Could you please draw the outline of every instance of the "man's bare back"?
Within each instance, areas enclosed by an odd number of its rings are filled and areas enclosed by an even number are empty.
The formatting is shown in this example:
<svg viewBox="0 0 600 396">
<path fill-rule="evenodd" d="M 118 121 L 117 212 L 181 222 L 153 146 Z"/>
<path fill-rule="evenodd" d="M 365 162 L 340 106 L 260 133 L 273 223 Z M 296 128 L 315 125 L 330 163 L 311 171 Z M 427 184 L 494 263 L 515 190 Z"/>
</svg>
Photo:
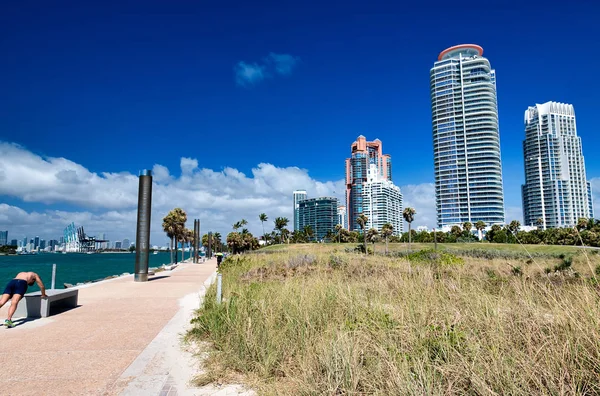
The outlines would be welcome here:
<svg viewBox="0 0 600 396">
<path fill-rule="evenodd" d="M 29 286 L 33 285 L 33 283 L 37 281 L 37 274 L 33 272 L 19 272 L 15 277 L 15 279 L 18 279 L 26 281 Z"/>
</svg>

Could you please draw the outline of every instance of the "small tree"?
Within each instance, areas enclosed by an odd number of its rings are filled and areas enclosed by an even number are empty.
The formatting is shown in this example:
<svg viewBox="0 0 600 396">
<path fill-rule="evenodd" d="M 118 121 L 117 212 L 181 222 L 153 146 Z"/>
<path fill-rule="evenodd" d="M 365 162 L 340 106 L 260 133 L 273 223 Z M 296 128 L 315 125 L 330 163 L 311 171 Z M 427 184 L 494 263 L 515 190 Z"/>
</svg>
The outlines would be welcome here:
<svg viewBox="0 0 600 396">
<path fill-rule="evenodd" d="M 385 251 L 386 255 L 389 254 L 388 246 L 388 242 L 389 236 L 393 235 L 393 226 L 389 223 L 387 223 L 382 226 L 381 234 L 385 239 L 386 249 Z"/>
<path fill-rule="evenodd" d="M 261 213 L 259 216 L 259 220 L 261 221 L 263 232 L 263 238 L 266 246 L 267 242 L 264 226 L 264 221 L 265 223 L 268 219 L 268 217 L 265 213 Z"/>
<path fill-rule="evenodd" d="M 366 236 L 364 231 L 366 226 L 368 222 L 368 217 L 365 215 L 361 213 L 356 220 L 357 223 L 361 229 L 363 236 L 363 240 L 365 255 L 367 252 L 367 241 Z"/>
<path fill-rule="evenodd" d="M 480 220 L 475 223 L 475 227 L 478 231 L 478 235 L 480 242 L 483 239 L 482 232 L 486 227 L 486 223 L 481 220 Z"/>
<path fill-rule="evenodd" d="M 414 215 L 416 214 L 416 210 L 414 208 L 408 207 L 406 208 L 405 208 L 403 212 L 403 216 L 409 227 L 408 233 L 409 237 L 409 250 L 411 250 L 411 244 L 412 240 L 411 233 L 411 224 L 414 220 Z"/>
<path fill-rule="evenodd" d="M 375 253 L 375 241 L 376 243 L 379 237 L 379 233 L 377 229 L 373 228 L 372 228 L 368 230 L 365 237 L 365 241 L 368 241 L 372 243 L 373 245 L 373 253 Z"/>
</svg>

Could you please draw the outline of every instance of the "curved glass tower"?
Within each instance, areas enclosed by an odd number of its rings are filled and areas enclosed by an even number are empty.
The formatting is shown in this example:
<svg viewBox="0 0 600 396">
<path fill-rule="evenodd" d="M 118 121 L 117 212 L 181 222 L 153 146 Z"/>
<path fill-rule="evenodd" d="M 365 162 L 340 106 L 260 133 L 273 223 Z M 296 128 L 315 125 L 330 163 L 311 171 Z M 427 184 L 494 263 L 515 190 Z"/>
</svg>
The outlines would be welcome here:
<svg viewBox="0 0 600 396">
<path fill-rule="evenodd" d="M 442 51 L 430 72 L 430 87 L 432 106 L 432 119 L 436 196 L 437 222 L 440 227 L 482 220 L 488 225 L 505 223 L 497 105 L 495 73 L 487 59 L 482 56 L 483 50 L 479 45 L 465 44 L 452 47 Z"/>
</svg>

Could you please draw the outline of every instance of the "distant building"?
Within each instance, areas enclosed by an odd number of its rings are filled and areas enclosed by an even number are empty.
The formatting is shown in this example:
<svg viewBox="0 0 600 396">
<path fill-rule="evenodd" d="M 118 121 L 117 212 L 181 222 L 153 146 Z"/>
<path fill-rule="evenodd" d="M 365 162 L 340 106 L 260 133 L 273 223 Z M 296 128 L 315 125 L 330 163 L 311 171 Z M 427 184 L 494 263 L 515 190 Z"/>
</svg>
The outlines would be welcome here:
<svg viewBox="0 0 600 396">
<path fill-rule="evenodd" d="M 400 235 L 403 229 L 402 214 L 403 199 L 399 188 L 392 183 L 392 167 L 391 156 L 382 152 L 382 142 L 378 139 L 369 143 L 362 134 L 351 146 L 351 158 L 346 159 L 346 202 L 348 231 L 360 231 L 361 229 L 356 220 L 363 213 L 368 219 L 365 229 L 374 228 L 380 232 L 384 224 L 389 223 L 393 226 L 393 235 Z"/>
<path fill-rule="evenodd" d="M 298 215 L 299 225 L 299 230 L 304 230 L 305 226 L 310 226 L 313 232 L 313 240 L 320 240 L 324 239 L 328 232 L 335 232 L 335 226 L 337 223 L 337 214 L 338 202 L 337 198 L 331 197 L 316 198 L 301 200 L 299 203 Z"/>
<path fill-rule="evenodd" d="M 2 246 L 7 245 L 8 237 L 8 231 L 0 231 L 0 246 Z"/>
<path fill-rule="evenodd" d="M 40 244 L 40 237 L 38 236 L 37 235 L 34 239 L 34 250 L 37 250 L 39 248 Z"/>
<path fill-rule="evenodd" d="M 46 241 L 43 239 L 42 238 L 39 242 L 39 249 L 42 250 L 46 248 Z"/>
<path fill-rule="evenodd" d="M 120 241 L 116 241 L 118 242 L 115 242 L 115 249 L 121 249 L 122 247 L 122 243 Z"/>
<path fill-rule="evenodd" d="M 18 246 L 18 243 L 17 239 L 12 239 L 10 245 L 13 246 Z"/>
<path fill-rule="evenodd" d="M 131 245 L 129 239 L 125 238 L 122 242 L 121 248 L 124 249 L 129 249 L 130 245 Z"/>
<path fill-rule="evenodd" d="M 539 226 L 543 229 L 557 227 L 573 227 L 579 218 L 594 218 L 591 185 L 587 180 L 581 138 L 577 134 L 575 113 L 573 105 L 554 102 L 548 102 L 530 107 L 525 111 L 525 139 L 523 143 L 525 172 L 525 183 L 522 188 L 524 224 L 530 226 Z"/>
<path fill-rule="evenodd" d="M 392 181 L 388 180 L 380 175 L 375 164 L 371 164 L 367 173 L 367 180 L 363 185 L 363 193 L 362 212 L 367 216 L 368 221 L 365 229 L 375 228 L 376 230 L 381 231 L 384 224 L 388 223 L 392 225 L 393 229 L 393 235 L 401 235 L 403 231 L 403 218 L 402 214 L 403 208 L 403 197 L 399 187 L 395 186 Z"/>
<path fill-rule="evenodd" d="M 338 217 L 337 224 L 340 224 L 344 229 L 348 229 L 347 220 L 347 214 L 346 207 L 344 206 L 338 206 L 337 213 Z"/>
<path fill-rule="evenodd" d="M 294 231 L 301 231 L 300 227 L 299 226 L 299 219 L 298 215 L 299 203 L 302 199 L 303 200 L 307 199 L 307 192 L 304 190 L 297 190 L 293 191 L 294 213 L 293 215 L 294 227 L 293 226 Z"/>
<path fill-rule="evenodd" d="M 382 143 L 378 138 L 371 142 L 367 141 L 365 137 L 361 135 L 351 145 L 351 157 L 345 160 L 346 186 L 346 203 L 348 231 L 361 230 L 356 220 L 363 213 L 364 195 L 364 185 L 367 181 L 367 175 L 370 165 L 374 165 L 381 178 L 387 180 L 391 181 L 392 177 L 391 156 L 382 152 Z"/>
</svg>

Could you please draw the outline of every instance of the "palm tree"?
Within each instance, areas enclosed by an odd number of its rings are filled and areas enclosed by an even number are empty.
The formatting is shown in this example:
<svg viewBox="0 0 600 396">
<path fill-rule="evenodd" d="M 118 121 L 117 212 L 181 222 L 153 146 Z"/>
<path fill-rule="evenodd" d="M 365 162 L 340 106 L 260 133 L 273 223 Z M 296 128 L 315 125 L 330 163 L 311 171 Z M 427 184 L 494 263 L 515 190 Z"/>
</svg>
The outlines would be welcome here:
<svg viewBox="0 0 600 396">
<path fill-rule="evenodd" d="M 411 250 L 411 244 L 412 240 L 411 233 L 411 224 L 413 220 L 414 222 L 414 215 L 416 214 L 416 210 L 414 208 L 408 207 L 404 209 L 403 214 L 404 220 L 408 223 L 409 229 L 408 233 L 409 235 L 409 250 Z"/>
<path fill-rule="evenodd" d="M 249 223 L 244 219 L 242 219 L 239 223 L 241 227 L 243 227 L 247 225 Z"/>
<path fill-rule="evenodd" d="M 538 229 L 544 225 L 544 219 L 541 217 L 536 220 L 536 224 L 538 228 Z"/>
<path fill-rule="evenodd" d="M 338 239 L 338 243 L 341 243 L 341 231 L 343 228 L 344 227 L 340 224 L 337 224 L 335 227 L 336 233 L 337 231 Z"/>
<path fill-rule="evenodd" d="M 363 240 L 365 255 L 367 252 L 367 243 L 366 236 L 364 231 L 366 226 L 368 222 L 368 217 L 363 213 L 361 213 L 356 220 L 357 223 L 361 229 L 363 236 Z"/>
<path fill-rule="evenodd" d="M 170 241 L 170 262 L 173 263 L 173 240 L 175 233 L 175 222 L 171 213 L 167 214 L 163 219 L 163 223 L 162 225 L 163 229 Z"/>
<path fill-rule="evenodd" d="M 218 246 L 218 251 L 221 251 L 221 245 L 222 243 L 221 238 L 221 234 L 218 232 L 214 232 L 213 235 L 213 244 L 214 242 L 215 246 Z"/>
<path fill-rule="evenodd" d="M 185 223 L 187 220 L 187 213 L 180 208 L 175 208 L 167 214 L 163 220 L 163 229 L 167 234 L 167 236 L 171 238 L 173 249 L 175 253 L 175 264 L 177 264 L 177 242 L 181 240 L 184 233 L 185 235 Z"/>
<path fill-rule="evenodd" d="M 393 233 L 393 227 L 390 223 L 386 223 L 382 226 L 381 233 L 385 238 L 386 248 L 386 252 L 385 250 L 386 255 L 389 253 L 388 248 L 388 239 Z"/>
<path fill-rule="evenodd" d="M 471 233 L 470 232 L 472 228 L 472 223 L 468 221 L 465 221 L 463 224 L 463 230 L 467 232 L 467 233 Z"/>
<path fill-rule="evenodd" d="M 283 217 L 277 217 L 274 221 L 275 225 L 275 229 L 279 231 L 279 234 L 281 238 L 281 242 L 283 242 L 283 231 L 287 225 L 288 225 L 289 221 L 287 218 Z"/>
<path fill-rule="evenodd" d="M 483 239 L 482 235 L 482 231 L 486 228 L 486 224 L 484 221 L 480 220 L 475 223 L 475 227 L 478 231 L 478 236 L 480 241 L 484 240 Z"/>
<path fill-rule="evenodd" d="M 310 239 L 314 236 L 314 232 L 311 226 L 310 225 L 306 225 L 303 230 L 304 233 L 310 242 Z"/>
<path fill-rule="evenodd" d="M 264 228 L 264 221 L 265 223 L 268 219 L 268 217 L 265 213 L 261 213 L 259 216 L 259 221 L 260 219 L 263 230 L 263 236 L 265 244 L 265 247 L 267 243 L 266 236 Z"/>
<path fill-rule="evenodd" d="M 365 236 L 365 240 L 367 240 L 373 244 L 373 255 L 375 252 L 375 242 L 377 241 L 379 233 L 377 229 L 373 228 L 370 228 L 367 232 Z"/>
<path fill-rule="evenodd" d="M 239 221 L 235 223 L 232 226 L 233 229 L 236 233 L 238 229 L 242 227 L 242 225 Z"/>
</svg>

